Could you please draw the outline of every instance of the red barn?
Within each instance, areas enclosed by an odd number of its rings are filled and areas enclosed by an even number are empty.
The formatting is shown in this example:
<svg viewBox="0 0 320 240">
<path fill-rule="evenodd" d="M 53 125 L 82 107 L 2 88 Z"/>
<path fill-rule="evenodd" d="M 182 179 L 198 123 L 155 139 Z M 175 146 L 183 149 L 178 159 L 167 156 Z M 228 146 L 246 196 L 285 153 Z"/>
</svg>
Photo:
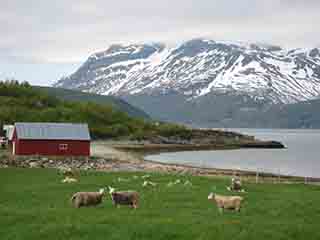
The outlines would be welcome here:
<svg viewBox="0 0 320 240">
<path fill-rule="evenodd" d="M 13 155 L 36 155 L 59 156 L 90 156 L 90 136 L 87 124 L 59 123 L 15 123 L 12 138 L 12 151 Z"/>
</svg>

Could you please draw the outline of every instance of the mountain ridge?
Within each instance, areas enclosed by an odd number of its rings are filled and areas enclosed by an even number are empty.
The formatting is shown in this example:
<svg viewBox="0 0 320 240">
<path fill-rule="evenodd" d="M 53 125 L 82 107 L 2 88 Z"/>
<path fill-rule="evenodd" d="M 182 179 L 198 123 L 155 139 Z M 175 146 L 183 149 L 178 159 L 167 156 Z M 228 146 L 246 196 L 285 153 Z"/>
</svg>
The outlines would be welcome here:
<svg viewBox="0 0 320 240">
<path fill-rule="evenodd" d="M 88 59 L 76 72 L 65 78 L 58 81 L 54 86 L 58 87 L 76 89 L 87 92 L 117 96 L 148 113 L 151 117 L 155 119 L 218 127 L 304 127 L 308 128 L 319 127 L 316 122 L 318 118 L 315 107 L 308 107 L 308 104 L 294 105 L 303 102 L 310 101 L 312 106 L 318 106 L 317 102 L 311 100 L 320 98 L 320 48 L 306 48 L 286 49 L 271 45 L 194 39 L 183 43 L 175 47 L 169 48 L 160 43 L 151 44 L 113 45 L 107 50 L 92 54 Z M 281 110 L 289 104 L 287 113 Z M 295 119 L 293 123 L 289 118 Z M 307 114 L 302 113 L 307 110 Z"/>
<path fill-rule="evenodd" d="M 92 54 L 84 64 L 74 73 L 68 77 L 59 80 L 54 86 L 73 88 L 105 95 L 117 95 L 121 96 L 145 94 L 174 91 L 181 93 L 191 99 L 203 96 L 211 92 L 218 91 L 225 92 L 231 90 L 248 93 L 259 98 L 264 98 L 276 103 L 291 103 L 316 98 L 320 93 L 320 52 L 319 48 L 287 49 L 276 46 L 269 45 L 206 40 L 202 39 L 195 39 L 183 43 L 171 49 L 160 43 L 150 44 L 113 45 L 105 51 Z"/>
</svg>

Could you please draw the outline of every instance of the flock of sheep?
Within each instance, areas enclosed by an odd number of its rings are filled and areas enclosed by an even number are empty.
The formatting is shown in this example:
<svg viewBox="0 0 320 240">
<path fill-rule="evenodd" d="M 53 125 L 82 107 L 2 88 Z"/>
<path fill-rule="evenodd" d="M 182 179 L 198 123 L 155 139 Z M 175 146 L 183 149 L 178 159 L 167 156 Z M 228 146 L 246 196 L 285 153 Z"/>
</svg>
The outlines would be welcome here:
<svg viewBox="0 0 320 240">
<path fill-rule="evenodd" d="M 97 192 L 75 192 L 71 198 L 72 205 L 76 208 L 91 206 L 95 206 L 102 203 L 106 191 L 103 187 Z M 136 191 L 114 191 L 116 190 L 108 185 L 108 190 L 112 200 L 113 204 L 117 207 L 121 205 L 127 205 L 134 209 L 138 208 L 139 204 L 139 193 Z M 236 211 L 240 211 L 241 205 L 244 198 L 240 196 L 227 196 L 210 193 L 207 200 L 213 201 L 217 206 L 221 213 L 224 209 L 231 209 Z M 231 181 L 231 186 L 227 187 L 228 190 L 234 192 L 245 192 L 242 186 L 240 179 L 234 176 Z M 78 181 L 76 177 L 74 172 L 70 169 L 64 169 L 62 174 L 66 177 L 61 181 L 64 183 L 72 183 Z M 158 184 L 147 179 L 151 176 L 149 175 L 145 175 L 141 177 L 145 180 L 142 184 L 143 188 L 149 186 L 154 187 Z M 177 181 L 167 183 L 167 187 L 171 187 L 178 184 L 182 184 L 185 186 L 192 186 L 192 184 L 188 179 L 184 183 L 179 179 L 175 180 Z M 118 177 L 118 182 L 125 181 L 131 181 L 128 179 Z M 138 178 L 138 176 L 134 176 L 134 178 Z"/>
</svg>

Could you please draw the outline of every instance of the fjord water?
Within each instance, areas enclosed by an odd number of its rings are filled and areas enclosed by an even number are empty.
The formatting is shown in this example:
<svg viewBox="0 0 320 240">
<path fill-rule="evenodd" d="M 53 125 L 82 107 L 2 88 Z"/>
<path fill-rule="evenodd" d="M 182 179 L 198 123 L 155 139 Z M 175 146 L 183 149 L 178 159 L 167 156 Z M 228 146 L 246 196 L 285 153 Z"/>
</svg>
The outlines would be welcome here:
<svg viewBox="0 0 320 240">
<path fill-rule="evenodd" d="M 165 153 L 147 156 L 146 159 L 161 162 L 183 164 L 192 166 L 225 169 L 246 170 L 263 172 L 286 175 L 320 178 L 320 130 L 284 129 L 227 129 L 231 131 L 235 131 L 255 136 L 257 139 L 266 140 L 275 140 L 280 141 L 288 148 L 284 149 L 246 149 L 228 150 L 206 151 L 195 151 L 172 153 Z"/>
</svg>

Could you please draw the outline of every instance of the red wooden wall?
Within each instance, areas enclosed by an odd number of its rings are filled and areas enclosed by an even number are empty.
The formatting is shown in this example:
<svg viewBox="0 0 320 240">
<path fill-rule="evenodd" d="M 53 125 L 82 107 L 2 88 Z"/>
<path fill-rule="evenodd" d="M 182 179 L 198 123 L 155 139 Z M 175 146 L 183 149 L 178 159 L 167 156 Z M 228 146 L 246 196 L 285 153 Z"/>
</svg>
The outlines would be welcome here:
<svg viewBox="0 0 320 240">
<path fill-rule="evenodd" d="M 57 156 L 90 156 L 90 141 L 68 140 L 23 140 L 14 138 L 15 144 L 15 155 L 36 155 Z M 60 144 L 67 144 L 67 149 L 61 149 Z"/>
</svg>

